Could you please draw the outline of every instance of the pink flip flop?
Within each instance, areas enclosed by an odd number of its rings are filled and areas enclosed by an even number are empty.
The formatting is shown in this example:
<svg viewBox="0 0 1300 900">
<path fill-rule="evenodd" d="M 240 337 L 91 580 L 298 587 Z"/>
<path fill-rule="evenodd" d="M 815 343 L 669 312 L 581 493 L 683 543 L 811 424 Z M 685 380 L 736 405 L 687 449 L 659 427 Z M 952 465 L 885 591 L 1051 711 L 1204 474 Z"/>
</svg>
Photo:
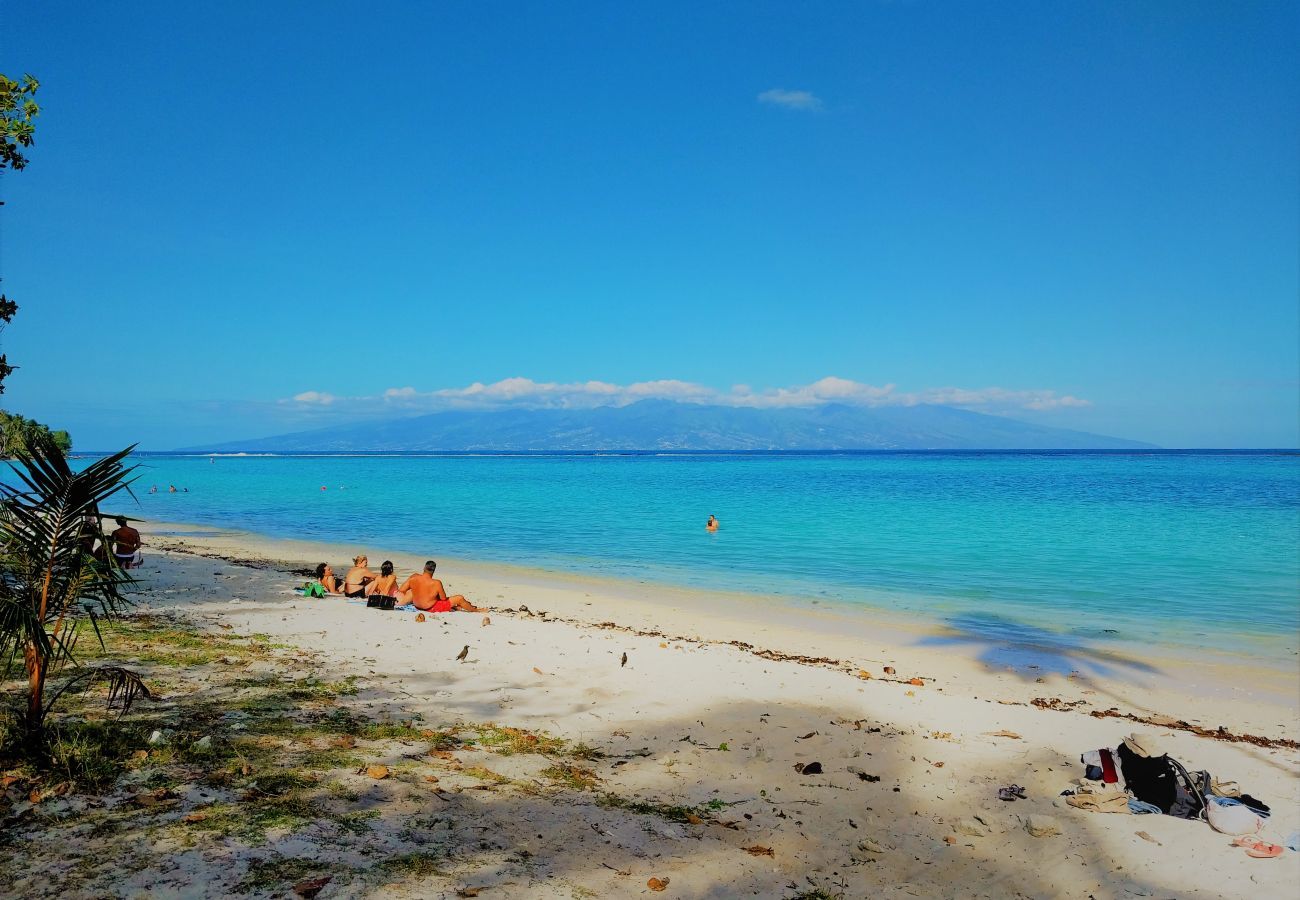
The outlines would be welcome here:
<svg viewBox="0 0 1300 900">
<path fill-rule="evenodd" d="M 1255 858 L 1276 858 L 1282 855 L 1283 847 L 1258 840 L 1248 836 L 1242 836 L 1234 840 L 1233 845 L 1246 849 L 1248 856 Z"/>
</svg>

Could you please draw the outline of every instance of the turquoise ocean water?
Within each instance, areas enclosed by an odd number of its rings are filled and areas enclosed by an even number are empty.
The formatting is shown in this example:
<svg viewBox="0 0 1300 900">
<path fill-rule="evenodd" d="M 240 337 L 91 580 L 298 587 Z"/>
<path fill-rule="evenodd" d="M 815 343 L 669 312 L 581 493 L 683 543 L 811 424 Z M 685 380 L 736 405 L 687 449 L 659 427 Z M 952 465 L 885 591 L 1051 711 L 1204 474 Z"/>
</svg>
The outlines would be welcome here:
<svg viewBox="0 0 1300 900">
<path fill-rule="evenodd" d="M 760 593 L 783 603 L 834 602 L 884 608 L 937 620 L 996 639 L 1016 637 L 1220 648 L 1281 660 L 1294 658 L 1300 626 L 1300 455 L 1282 453 L 871 453 L 818 455 L 218 456 L 142 455 L 136 515 L 162 520 L 204 523 L 280 536 L 525 565 L 597 575 Z M 711 535 L 702 527 L 708 514 L 717 514 L 723 528 Z M 166 494 L 172 483 L 190 492 Z"/>
</svg>

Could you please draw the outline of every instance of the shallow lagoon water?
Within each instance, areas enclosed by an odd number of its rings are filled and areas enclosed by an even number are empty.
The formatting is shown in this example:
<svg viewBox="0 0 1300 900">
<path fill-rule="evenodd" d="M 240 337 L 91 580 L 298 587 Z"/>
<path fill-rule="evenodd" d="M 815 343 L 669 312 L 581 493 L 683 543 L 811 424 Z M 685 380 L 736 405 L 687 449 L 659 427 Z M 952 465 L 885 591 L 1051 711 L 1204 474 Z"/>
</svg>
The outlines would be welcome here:
<svg viewBox="0 0 1300 900">
<path fill-rule="evenodd" d="M 941 621 L 985 639 L 1042 643 L 1088 641 L 1171 644 L 1294 660 L 1300 623 L 1300 456 L 1286 453 L 1170 453 L 891 453 L 711 455 L 574 455 L 196 456 L 141 454 L 136 513 L 142 517 L 428 554 L 513 563 L 603 576 L 757 593 L 783 603 L 829 602 L 882 608 Z M 723 524 L 715 535 L 702 527 L 711 513 Z M 169 483 L 189 493 L 167 494 Z"/>
</svg>

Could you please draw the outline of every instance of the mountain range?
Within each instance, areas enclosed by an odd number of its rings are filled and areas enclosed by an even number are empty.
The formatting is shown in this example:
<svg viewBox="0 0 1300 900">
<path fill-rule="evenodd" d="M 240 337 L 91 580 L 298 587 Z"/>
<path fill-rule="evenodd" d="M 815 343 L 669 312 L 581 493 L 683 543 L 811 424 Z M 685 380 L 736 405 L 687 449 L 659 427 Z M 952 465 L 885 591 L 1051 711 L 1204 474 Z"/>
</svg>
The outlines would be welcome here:
<svg viewBox="0 0 1300 900">
<path fill-rule="evenodd" d="M 1130 440 L 1032 424 L 1012 419 L 939 405 L 864 407 L 835 404 L 809 408 L 752 408 L 702 405 L 664 400 L 644 400 L 627 406 L 580 409 L 528 409 L 448 411 L 406 418 L 341 425 L 267 437 L 185 448 L 193 452 L 327 452 L 416 451 L 488 452 L 573 451 L 925 450 L 1152 449 L 1152 445 Z"/>
</svg>

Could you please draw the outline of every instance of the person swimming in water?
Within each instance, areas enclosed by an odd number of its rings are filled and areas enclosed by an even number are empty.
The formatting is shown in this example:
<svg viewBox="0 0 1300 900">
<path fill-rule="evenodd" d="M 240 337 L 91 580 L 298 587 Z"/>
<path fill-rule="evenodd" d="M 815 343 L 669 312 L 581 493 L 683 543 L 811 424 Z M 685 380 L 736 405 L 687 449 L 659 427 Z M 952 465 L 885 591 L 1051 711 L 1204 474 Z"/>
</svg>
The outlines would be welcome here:
<svg viewBox="0 0 1300 900">
<path fill-rule="evenodd" d="M 714 532 L 718 531 L 719 524 L 718 521 L 714 515 L 709 515 L 706 525 L 706 530 L 710 532 Z"/>
</svg>

